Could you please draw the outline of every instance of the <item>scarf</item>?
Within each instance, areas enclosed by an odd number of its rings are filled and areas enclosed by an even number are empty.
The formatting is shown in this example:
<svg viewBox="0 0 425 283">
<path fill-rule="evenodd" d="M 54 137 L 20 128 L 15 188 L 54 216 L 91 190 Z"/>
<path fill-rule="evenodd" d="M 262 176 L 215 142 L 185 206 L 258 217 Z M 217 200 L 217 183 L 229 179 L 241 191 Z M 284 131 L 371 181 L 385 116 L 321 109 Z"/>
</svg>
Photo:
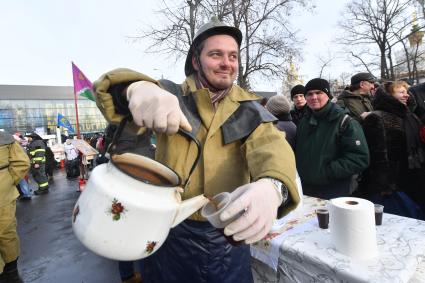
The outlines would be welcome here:
<svg viewBox="0 0 425 283">
<path fill-rule="evenodd" d="M 421 123 L 419 119 L 411 112 L 407 110 L 406 116 L 404 120 L 404 126 L 406 133 L 406 140 L 408 159 L 408 163 L 409 169 L 418 169 L 422 167 L 425 160 L 425 155 L 423 146 L 420 140 L 419 134 Z"/>
<path fill-rule="evenodd" d="M 211 101 L 215 109 L 217 109 L 217 106 L 220 101 L 228 94 L 231 88 L 231 87 L 226 89 L 220 90 L 211 85 L 205 78 L 204 76 L 200 75 L 199 74 L 199 73 L 195 75 L 195 82 L 197 89 L 207 88 L 211 93 Z"/>
</svg>

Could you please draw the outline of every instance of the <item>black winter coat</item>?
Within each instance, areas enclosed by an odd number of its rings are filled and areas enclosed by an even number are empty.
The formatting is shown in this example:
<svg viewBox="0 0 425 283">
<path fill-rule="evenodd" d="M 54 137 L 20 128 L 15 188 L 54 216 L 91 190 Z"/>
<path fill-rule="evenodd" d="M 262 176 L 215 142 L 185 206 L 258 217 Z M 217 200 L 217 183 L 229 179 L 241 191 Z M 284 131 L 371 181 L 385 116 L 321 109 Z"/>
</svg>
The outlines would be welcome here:
<svg viewBox="0 0 425 283">
<path fill-rule="evenodd" d="M 308 111 L 308 107 L 306 103 L 303 108 L 299 109 L 295 108 L 290 111 L 290 113 L 293 123 L 298 126 L 299 123 L 302 118 L 306 115 Z"/>
<path fill-rule="evenodd" d="M 360 192 L 367 195 L 383 192 L 391 192 L 397 190 L 405 191 L 413 198 L 419 197 L 425 189 L 425 183 L 424 168 L 410 170 L 408 164 L 407 142 L 406 137 L 405 122 L 407 115 L 414 115 L 413 113 L 409 113 L 409 109 L 392 96 L 379 89 L 375 95 L 374 106 L 375 110 L 364 119 L 363 128 L 369 146 L 370 156 L 370 166 L 363 174 L 362 180 L 359 187 Z M 410 193 L 418 195 L 416 197 Z"/>
<path fill-rule="evenodd" d="M 409 88 L 409 92 L 413 95 L 416 103 L 417 104 L 414 111 L 417 116 L 421 119 L 424 124 L 425 122 L 425 83 L 422 83 Z"/>
</svg>

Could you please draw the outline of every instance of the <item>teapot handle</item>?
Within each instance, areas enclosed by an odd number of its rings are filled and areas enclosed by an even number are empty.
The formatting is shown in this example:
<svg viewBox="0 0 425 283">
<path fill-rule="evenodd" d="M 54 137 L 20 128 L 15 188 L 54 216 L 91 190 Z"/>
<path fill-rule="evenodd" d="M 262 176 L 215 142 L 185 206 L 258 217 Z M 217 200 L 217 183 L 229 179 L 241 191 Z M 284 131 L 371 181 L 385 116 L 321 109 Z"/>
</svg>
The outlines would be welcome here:
<svg viewBox="0 0 425 283">
<path fill-rule="evenodd" d="M 197 156 L 189 172 L 189 175 L 185 184 L 184 185 L 180 184 L 185 188 L 189 184 L 191 176 L 197 165 L 198 165 L 202 150 L 201 145 L 198 139 L 190 132 L 183 129 L 179 128 L 178 133 L 183 136 L 196 143 L 197 149 Z M 107 152 L 108 152 L 112 155 L 111 149 L 113 151 L 115 150 L 115 146 L 127 122 L 131 121 L 132 119 L 131 115 L 126 115 L 121 121 L 118 127 L 113 136 L 113 138 L 109 146 L 108 147 Z"/>
<path fill-rule="evenodd" d="M 108 146 L 106 152 L 108 152 L 112 157 L 112 151 L 116 152 L 115 151 L 115 147 L 119 137 L 120 137 L 123 130 L 128 121 L 131 121 L 132 119 L 133 118 L 129 115 L 128 115 L 124 117 L 119 124 L 118 128 L 115 131 L 111 142 Z"/>
<path fill-rule="evenodd" d="M 201 145 L 199 141 L 192 133 L 181 128 L 179 128 L 178 133 L 183 136 L 187 137 L 188 139 L 194 141 L 197 147 L 197 156 L 189 172 L 189 175 L 186 182 L 183 186 L 184 190 L 190 182 L 190 179 L 193 172 L 198 164 L 199 160 L 201 155 L 202 149 Z"/>
</svg>

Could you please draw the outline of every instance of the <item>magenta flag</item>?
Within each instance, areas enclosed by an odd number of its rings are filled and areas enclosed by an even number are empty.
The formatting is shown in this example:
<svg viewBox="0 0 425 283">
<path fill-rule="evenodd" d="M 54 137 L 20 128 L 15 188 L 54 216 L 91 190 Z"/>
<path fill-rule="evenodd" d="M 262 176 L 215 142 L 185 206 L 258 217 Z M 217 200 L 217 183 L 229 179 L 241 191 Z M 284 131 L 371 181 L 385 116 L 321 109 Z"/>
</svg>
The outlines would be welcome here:
<svg viewBox="0 0 425 283">
<path fill-rule="evenodd" d="M 96 101 L 93 89 L 93 85 L 74 63 L 72 62 L 73 79 L 74 85 L 74 93 L 81 96 L 85 97 L 90 100 L 95 101 Z"/>
</svg>

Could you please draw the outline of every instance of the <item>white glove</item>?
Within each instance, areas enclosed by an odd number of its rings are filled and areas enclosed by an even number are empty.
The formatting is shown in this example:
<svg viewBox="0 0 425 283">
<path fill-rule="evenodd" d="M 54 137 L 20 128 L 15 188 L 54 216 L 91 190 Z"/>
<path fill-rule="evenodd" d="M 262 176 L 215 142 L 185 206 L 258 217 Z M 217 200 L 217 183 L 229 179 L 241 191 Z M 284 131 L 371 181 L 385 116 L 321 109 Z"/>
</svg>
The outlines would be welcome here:
<svg viewBox="0 0 425 283">
<path fill-rule="evenodd" d="M 183 130 L 191 131 L 191 127 L 187 119 L 179 106 L 178 100 L 176 96 L 162 89 L 153 83 L 145 81 L 140 81 L 131 84 L 127 90 L 127 99 L 129 103 L 129 108 L 135 123 L 140 126 L 153 129 L 155 132 L 162 133 L 173 134 L 177 132 L 180 126 Z"/>
<path fill-rule="evenodd" d="M 277 215 L 277 210 L 281 203 L 282 199 L 281 195 L 276 189 L 274 184 L 269 179 L 261 179 L 257 181 L 240 187 L 231 193 L 232 199 L 232 203 L 221 213 L 220 218 L 223 222 L 244 211 L 242 215 L 225 227 L 224 231 L 225 235 L 229 236 L 233 235 L 234 241 L 240 241 L 244 240 L 247 245 L 261 240 L 270 230 Z"/>
</svg>

